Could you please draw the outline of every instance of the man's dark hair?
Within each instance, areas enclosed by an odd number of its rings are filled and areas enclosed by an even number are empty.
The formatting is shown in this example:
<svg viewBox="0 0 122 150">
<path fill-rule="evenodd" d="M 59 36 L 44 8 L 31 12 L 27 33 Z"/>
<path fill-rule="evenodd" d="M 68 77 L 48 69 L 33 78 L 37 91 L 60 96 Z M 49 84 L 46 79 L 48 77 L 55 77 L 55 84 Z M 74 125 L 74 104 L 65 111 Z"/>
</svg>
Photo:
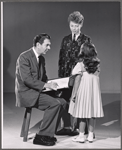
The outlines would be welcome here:
<svg viewBox="0 0 122 150">
<path fill-rule="evenodd" d="M 50 41 L 51 37 L 47 34 L 45 33 L 41 33 L 41 34 L 35 36 L 33 40 L 33 46 L 36 46 L 36 44 L 38 41 L 41 45 L 43 43 L 45 39 L 49 39 Z"/>
</svg>

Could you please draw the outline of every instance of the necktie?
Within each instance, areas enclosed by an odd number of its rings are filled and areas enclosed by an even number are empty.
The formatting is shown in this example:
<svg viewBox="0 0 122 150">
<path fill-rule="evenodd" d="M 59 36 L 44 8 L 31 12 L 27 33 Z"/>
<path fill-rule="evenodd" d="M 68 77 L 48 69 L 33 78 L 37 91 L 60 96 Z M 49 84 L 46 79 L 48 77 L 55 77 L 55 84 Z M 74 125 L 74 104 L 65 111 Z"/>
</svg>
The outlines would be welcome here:
<svg viewBox="0 0 122 150">
<path fill-rule="evenodd" d="M 75 41 L 76 35 L 74 33 L 73 40 L 74 41 Z"/>
<path fill-rule="evenodd" d="M 38 56 L 39 63 L 38 61 L 39 68 L 40 70 L 41 62 L 41 56 Z"/>
<path fill-rule="evenodd" d="M 40 77 L 42 73 L 41 64 L 41 56 L 38 56 L 39 62 L 38 63 L 39 67 L 38 72 L 38 77 Z M 40 71 L 41 69 L 41 73 Z"/>
</svg>

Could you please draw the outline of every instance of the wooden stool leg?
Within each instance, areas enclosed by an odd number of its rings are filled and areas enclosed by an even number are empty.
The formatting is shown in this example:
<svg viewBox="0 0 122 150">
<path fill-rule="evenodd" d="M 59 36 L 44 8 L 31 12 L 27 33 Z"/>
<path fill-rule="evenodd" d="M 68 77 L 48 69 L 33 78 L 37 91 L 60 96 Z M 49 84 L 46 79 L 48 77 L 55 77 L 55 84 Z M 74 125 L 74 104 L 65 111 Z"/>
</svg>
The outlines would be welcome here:
<svg viewBox="0 0 122 150">
<path fill-rule="evenodd" d="M 20 137 L 24 137 L 25 131 L 25 126 L 27 115 L 27 108 L 26 108 L 24 116 L 23 123 L 22 125 Z"/>
<path fill-rule="evenodd" d="M 26 109 L 27 113 L 26 111 L 27 114 L 26 117 L 25 128 L 23 141 L 26 142 L 27 140 L 29 128 L 31 116 L 32 108 L 28 108 Z"/>
</svg>

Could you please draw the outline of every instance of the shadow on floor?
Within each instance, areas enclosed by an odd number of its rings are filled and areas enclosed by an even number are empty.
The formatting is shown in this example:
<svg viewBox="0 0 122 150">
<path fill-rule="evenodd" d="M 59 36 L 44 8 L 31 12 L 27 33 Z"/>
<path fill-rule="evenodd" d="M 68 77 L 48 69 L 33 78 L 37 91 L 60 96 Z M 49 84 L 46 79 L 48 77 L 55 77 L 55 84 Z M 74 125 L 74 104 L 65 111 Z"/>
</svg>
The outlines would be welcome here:
<svg viewBox="0 0 122 150">
<path fill-rule="evenodd" d="M 113 138 L 117 137 L 121 135 L 120 130 L 120 100 L 104 105 L 103 107 L 104 113 L 104 117 L 102 118 L 98 118 L 96 121 L 96 129 L 95 131 L 98 136 L 102 136 L 104 135 L 106 137 L 113 137 Z M 37 132 L 39 129 L 40 125 L 42 122 L 42 120 L 41 120 L 32 127 L 30 128 L 30 132 L 33 133 L 37 133 Z"/>
</svg>

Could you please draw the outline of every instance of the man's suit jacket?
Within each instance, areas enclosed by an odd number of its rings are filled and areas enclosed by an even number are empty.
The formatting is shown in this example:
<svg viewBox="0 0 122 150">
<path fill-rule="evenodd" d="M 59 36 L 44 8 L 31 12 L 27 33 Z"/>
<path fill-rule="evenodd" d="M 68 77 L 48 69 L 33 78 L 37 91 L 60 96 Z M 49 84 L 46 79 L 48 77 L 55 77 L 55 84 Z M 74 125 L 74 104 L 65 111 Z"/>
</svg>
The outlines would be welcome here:
<svg viewBox="0 0 122 150">
<path fill-rule="evenodd" d="M 45 67 L 45 60 L 43 56 L 41 56 L 41 60 L 40 73 L 39 72 L 38 74 L 39 66 L 37 60 L 32 48 L 28 50 L 20 54 L 20 55 L 17 60 L 16 67 L 16 73 L 15 86 L 16 102 L 16 106 L 21 107 L 29 107 L 34 106 L 38 98 L 40 93 L 42 90 L 44 85 L 47 80 L 46 72 Z M 40 77 L 39 75 L 40 74 Z"/>
</svg>

